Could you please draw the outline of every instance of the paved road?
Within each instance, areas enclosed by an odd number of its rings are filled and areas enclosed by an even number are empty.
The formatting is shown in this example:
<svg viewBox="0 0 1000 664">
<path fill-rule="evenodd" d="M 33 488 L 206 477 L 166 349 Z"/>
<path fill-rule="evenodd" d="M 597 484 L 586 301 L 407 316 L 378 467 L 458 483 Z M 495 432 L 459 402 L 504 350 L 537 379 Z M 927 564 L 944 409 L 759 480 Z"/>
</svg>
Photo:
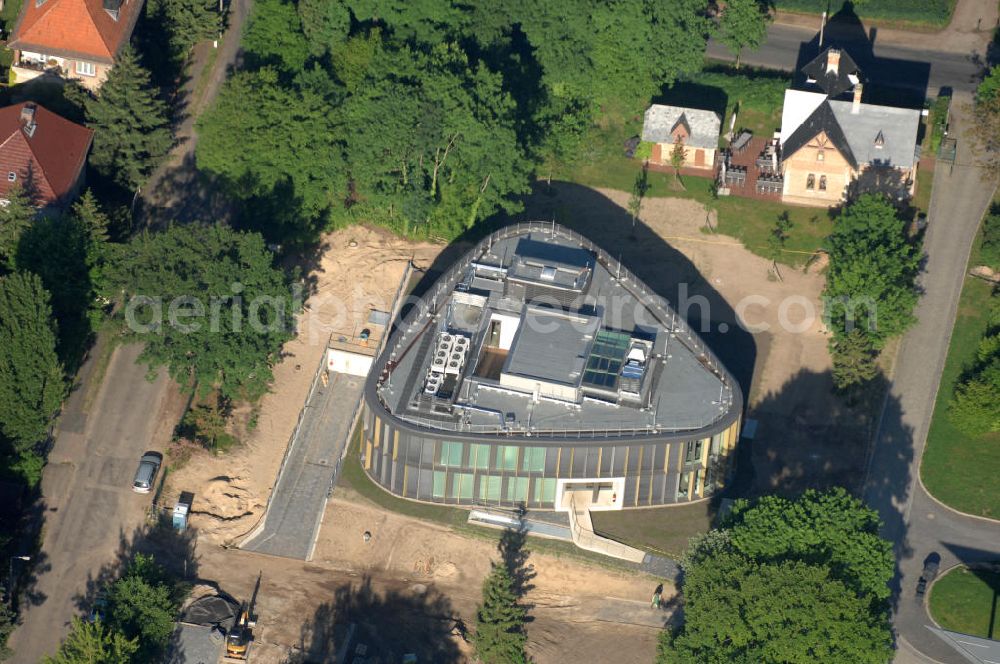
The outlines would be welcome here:
<svg viewBox="0 0 1000 664">
<path fill-rule="evenodd" d="M 129 488 L 139 458 L 146 449 L 164 450 L 183 401 L 174 397 L 172 383 L 162 371 L 154 382 L 146 380 L 147 367 L 134 364 L 141 347 L 136 345 L 115 349 L 102 386 L 82 387 L 71 395 L 64 407 L 52 452 L 43 474 L 42 487 L 45 512 L 43 550 L 33 591 L 39 594 L 39 604 L 27 604 L 22 614 L 23 624 L 13 634 L 9 643 L 15 651 L 13 663 L 33 664 L 54 651 L 68 627 L 71 616 L 80 613 L 75 599 L 87 593 L 89 581 L 99 576 L 102 566 L 114 562 L 122 538 L 128 539 L 143 522 L 151 497 L 134 494 Z M 89 377 L 95 363 L 91 359 L 83 371 Z"/>
<path fill-rule="evenodd" d="M 894 542 L 898 570 L 894 582 L 894 623 L 898 647 L 898 664 L 938 662 L 963 664 L 967 661 L 924 627 L 931 622 L 924 604 L 915 599 L 915 585 L 926 557 L 932 553 L 940 554 L 942 567 L 1000 558 L 1000 523 L 963 516 L 942 506 L 925 492 L 917 476 L 953 326 L 971 245 L 995 185 L 983 183 L 968 151 L 968 142 L 960 138 L 958 160 L 953 170 L 943 166 L 935 171 L 929 230 L 925 239 L 926 268 L 919 282 L 924 291 L 916 312 L 919 322 L 904 336 L 864 485 L 864 500 L 878 510 L 885 524 L 883 534 Z M 981 54 L 948 51 L 949 43 L 934 44 L 934 35 L 897 35 L 892 44 L 870 43 L 864 30 L 855 25 L 831 29 L 826 35 L 848 49 L 870 81 L 933 95 L 946 86 L 954 91 L 952 133 L 964 131 L 962 104 L 968 104 L 981 72 Z M 817 51 L 816 28 L 777 24 L 770 26 L 766 44 L 757 52 L 744 54 L 743 63 L 793 71 Z M 719 44 L 711 42 L 709 56 L 731 60 L 731 55 Z"/>
<path fill-rule="evenodd" d="M 364 378 L 331 372 L 331 379 L 325 388 L 320 381 L 306 404 L 300 426 L 296 432 L 270 501 L 262 529 L 240 546 L 244 550 L 305 560 L 309 559 L 338 463 L 351 432 L 352 417 L 362 394 Z"/>
<path fill-rule="evenodd" d="M 826 33 L 825 42 L 828 46 L 833 38 L 850 53 L 870 82 L 935 95 L 944 87 L 949 87 L 958 92 L 969 92 L 975 89 L 981 69 L 973 53 L 957 53 L 945 50 L 935 50 L 933 35 L 919 35 L 919 44 L 881 44 L 877 37 L 873 48 L 863 30 L 859 32 L 854 27 L 838 30 L 834 27 Z M 750 65 L 789 70 L 793 70 L 810 59 L 807 55 L 817 53 L 817 28 L 808 28 L 774 23 L 769 27 L 767 40 L 757 52 L 744 52 L 742 62 Z M 714 40 L 709 43 L 707 53 L 710 57 L 725 60 L 732 60 L 732 55 L 724 46 Z"/>
<path fill-rule="evenodd" d="M 943 568 L 959 563 L 1000 558 L 1000 523 L 962 516 L 941 506 L 926 494 L 917 477 L 957 308 L 971 245 L 983 214 L 992 197 L 993 185 L 982 182 L 979 170 L 973 166 L 966 142 L 960 140 L 958 159 L 953 172 L 943 165 L 936 170 L 925 247 L 927 255 L 926 269 L 920 281 L 924 294 L 917 308 L 918 323 L 906 334 L 898 357 L 890 391 L 875 442 L 864 490 L 865 500 L 879 511 L 885 524 L 884 532 L 895 544 L 898 565 L 896 614 L 894 620 L 904 650 L 900 661 L 931 661 L 912 654 L 912 646 L 936 660 L 947 662 L 965 661 L 923 626 L 930 623 L 923 605 L 917 602 L 913 591 L 924 561 L 931 552 L 940 554 Z M 960 130 L 967 125 L 959 104 L 951 125 Z"/>
</svg>

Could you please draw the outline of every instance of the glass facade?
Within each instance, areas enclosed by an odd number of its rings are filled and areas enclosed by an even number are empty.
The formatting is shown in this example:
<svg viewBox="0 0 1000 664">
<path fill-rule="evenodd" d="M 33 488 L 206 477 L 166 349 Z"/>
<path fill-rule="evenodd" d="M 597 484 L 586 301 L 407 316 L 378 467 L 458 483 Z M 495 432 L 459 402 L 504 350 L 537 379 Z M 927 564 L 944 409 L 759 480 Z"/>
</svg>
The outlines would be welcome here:
<svg viewBox="0 0 1000 664">
<path fill-rule="evenodd" d="M 445 504 L 513 506 L 523 504 L 531 508 L 554 509 L 559 479 L 593 479 L 624 478 L 623 507 L 651 506 L 706 498 L 725 480 L 738 433 L 739 419 L 722 432 L 701 439 L 620 443 L 593 440 L 540 443 L 536 441 L 503 439 L 503 443 L 459 441 L 433 436 L 433 432 L 413 431 L 386 422 L 366 408 L 364 418 L 363 465 L 370 477 L 392 493 L 408 498 Z"/>
</svg>

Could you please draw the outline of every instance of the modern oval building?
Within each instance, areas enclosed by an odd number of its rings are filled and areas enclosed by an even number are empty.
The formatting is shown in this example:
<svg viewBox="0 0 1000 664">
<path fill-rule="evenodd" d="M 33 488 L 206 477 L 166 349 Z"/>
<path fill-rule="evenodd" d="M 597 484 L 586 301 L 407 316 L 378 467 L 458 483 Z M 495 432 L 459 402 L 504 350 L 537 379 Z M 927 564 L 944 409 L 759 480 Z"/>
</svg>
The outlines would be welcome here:
<svg viewBox="0 0 1000 664">
<path fill-rule="evenodd" d="M 593 510 L 634 508 L 692 501 L 708 496 L 726 480 L 739 433 L 743 397 L 734 379 L 668 303 L 587 238 L 552 223 L 509 225 L 486 238 L 447 271 L 421 300 L 395 321 L 388 343 L 374 364 L 365 387 L 362 452 L 364 467 L 372 479 L 393 494 L 414 500 L 460 505 L 526 506 L 535 509 L 565 509 L 567 496 L 584 495 Z"/>
</svg>

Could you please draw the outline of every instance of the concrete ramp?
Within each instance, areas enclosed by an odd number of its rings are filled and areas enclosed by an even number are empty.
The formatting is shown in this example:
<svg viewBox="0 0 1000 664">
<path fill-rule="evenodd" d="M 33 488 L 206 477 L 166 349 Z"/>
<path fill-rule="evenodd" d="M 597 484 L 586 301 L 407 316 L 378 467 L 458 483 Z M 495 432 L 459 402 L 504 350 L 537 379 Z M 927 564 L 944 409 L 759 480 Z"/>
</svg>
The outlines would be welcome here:
<svg viewBox="0 0 1000 664">
<path fill-rule="evenodd" d="M 574 492 L 569 496 L 569 506 L 570 528 L 574 544 L 582 549 L 639 564 L 643 563 L 646 558 L 646 552 L 598 535 L 594 532 L 589 507 L 589 501 L 581 500 L 578 492 Z"/>
</svg>

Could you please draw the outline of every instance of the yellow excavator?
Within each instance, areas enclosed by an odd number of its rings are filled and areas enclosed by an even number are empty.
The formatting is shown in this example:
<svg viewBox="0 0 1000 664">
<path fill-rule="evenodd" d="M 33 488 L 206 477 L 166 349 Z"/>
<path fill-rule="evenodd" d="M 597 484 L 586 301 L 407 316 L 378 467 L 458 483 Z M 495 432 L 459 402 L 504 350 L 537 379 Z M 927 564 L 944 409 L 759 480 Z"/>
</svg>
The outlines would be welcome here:
<svg viewBox="0 0 1000 664">
<path fill-rule="evenodd" d="M 249 657 L 250 647 L 253 641 L 253 630 L 256 626 L 257 618 L 255 611 L 255 604 L 261 581 L 261 573 L 259 573 L 252 596 L 248 602 L 244 602 L 241 607 L 235 623 L 228 633 L 226 639 L 226 648 L 225 661 L 246 661 Z"/>
</svg>

